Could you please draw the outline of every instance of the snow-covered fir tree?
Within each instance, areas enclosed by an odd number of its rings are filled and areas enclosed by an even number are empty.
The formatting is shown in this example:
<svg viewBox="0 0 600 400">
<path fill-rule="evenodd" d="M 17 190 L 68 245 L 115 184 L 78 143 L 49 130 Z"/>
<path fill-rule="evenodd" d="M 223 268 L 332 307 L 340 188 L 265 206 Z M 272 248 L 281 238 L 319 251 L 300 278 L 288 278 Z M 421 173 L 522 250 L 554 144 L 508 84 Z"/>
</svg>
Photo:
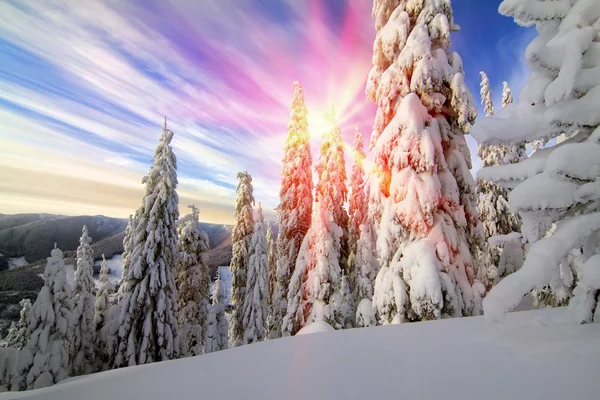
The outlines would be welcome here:
<svg viewBox="0 0 600 400">
<path fill-rule="evenodd" d="M 596 1 L 546 2 L 527 0 L 504 0 L 499 9 L 502 14 L 513 17 L 520 25 L 536 25 L 538 35 L 527 48 L 525 56 L 531 69 L 531 74 L 519 97 L 519 104 L 508 104 L 497 116 L 479 121 L 472 132 L 482 145 L 518 145 L 539 140 L 550 143 L 551 139 L 564 135 L 569 139 L 536 151 L 527 159 L 517 163 L 485 168 L 478 173 L 479 177 L 513 188 L 509 196 L 510 207 L 522 217 L 522 234 L 530 246 L 524 263 L 520 270 L 508 276 L 491 290 L 484 301 L 485 316 L 493 320 L 502 319 L 507 311 L 518 305 L 523 297 L 535 289 L 541 290 L 547 288 L 553 292 L 567 292 L 567 297 L 571 297 L 570 288 L 575 287 L 569 306 L 577 323 L 599 320 L 598 296 L 600 284 L 597 280 L 599 268 L 598 260 L 600 235 L 600 114 L 597 109 L 600 99 L 600 81 L 589 78 L 600 65 L 600 48 L 596 41 L 600 34 L 598 6 Z M 580 249 L 582 265 L 574 270 L 569 258 L 573 251 Z"/>
<path fill-rule="evenodd" d="M 210 279 L 206 254 L 209 250 L 209 240 L 207 235 L 199 226 L 199 212 L 197 206 L 191 205 L 192 212 L 180 226 L 178 247 L 179 251 L 176 280 L 178 312 L 179 342 L 179 356 L 193 356 L 203 354 L 204 348 L 204 338 L 206 334 L 206 326 L 210 304 L 209 299 L 209 287 Z"/>
<path fill-rule="evenodd" d="M 232 233 L 232 258 L 230 268 L 232 274 L 231 293 L 231 298 L 230 302 L 233 307 L 233 312 L 229 320 L 229 339 L 230 343 L 229 347 L 235 347 L 242 344 L 244 336 L 244 318 L 243 309 L 246 293 L 246 287 L 248 266 L 251 244 L 251 239 L 254 227 L 253 207 L 254 203 L 252 179 L 248 172 L 240 172 L 238 175 L 237 196 L 235 212 L 234 214 L 235 222 Z"/>
<path fill-rule="evenodd" d="M 370 196 L 381 199 L 377 244 L 379 259 L 382 267 L 377 276 L 373 304 L 382 323 L 387 323 L 476 314 L 480 308 L 479 297 L 484 289 L 476 279 L 478 268 L 472 257 L 483 243 L 483 230 L 477 214 L 475 184 L 470 172 L 470 154 L 464 137 L 476 117 L 476 110 L 465 82 L 461 58 L 449 50 L 451 32 L 456 30 L 449 1 L 375 0 L 373 9 L 377 33 L 374 48 L 373 65 L 367 84 L 367 95 L 378 107 L 371 139 L 378 187 L 372 188 Z"/>
<path fill-rule="evenodd" d="M 44 271 L 44 284 L 28 315 L 27 343 L 20 353 L 18 367 L 18 387 L 22 390 L 36 389 L 49 386 L 65 379 L 69 374 L 69 347 L 72 340 L 73 314 L 72 290 L 66 278 L 65 265 L 62 252 L 55 244 Z"/>
<path fill-rule="evenodd" d="M 364 186 L 365 180 L 365 173 L 363 163 L 366 156 L 364 149 L 364 141 L 363 136 L 359 129 L 358 122 L 355 126 L 355 131 L 353 147 L 353 156 L 354 162 L 352 168 L 350 179 L 349 212 L 349 249 L 348 266 L 351 283 L 354 283 L 356 279 L 356 254 L 358 249 L 357 245 L 360 235 L 360 226 L 365 223 L 367 216 L 368 208 L 368 204 Z"/>
<path fill-rule="evenodd" d="M 315 189 L 315 201 L 321 203 L 322 207 L 326 207 L 332 215 L 333 221 L 337 226 L 341 228 L 343 233 L 340 239 L 340 247 L 338 250 L 340 267 L 345 270 L 347 265 L 347 260 L 349 253 L 349 240 L 348 229 L 349 217 L 344 205 L 347 201 L 348 191 L 346 184 L 346 172 L 344 152 L 344 144 L 341 135 L 341 130 L 338 125 L 336 119 L 334 106 L 331 104 L 329 109 L 325 116 L 330 129 L 323 133 L 323 141 L 321 145 L 318 165 L 314 168 L 317 175 L 317 183 Z"/>
<path fill-rule="evenodd" d="M 267 233 L 266 237 L 267 241 L 267 247 L 268 263 L 269 267 L 268 272 L 268 303 L 269 307 L 271 307 L 273 296 L 275 290 L 276 282 L 276 269 L 277 271 L 275 239 L 272 231 L 271 224 L 268 220 L 266 223 L 267 229 Z"/>
<path fill-rule="evenodd" d="M 507 82 L 505 81 L 503 82 L 502 103 L 502 108 L 506 107 L 509 104 L 513 103 L 513 99 L 512 92 Z"/>
<path fill-rule="evenodd" d="M 217 272 L 217 278 L 213 286 L 212 305 L 210 309 L 207 325 L 207 329 L 205 341 L 205 353 L 209 353 L 229 348 L 228 347 L 228 322 L 225 314 L 226 300 L 226 293 L 224 283 L 221 281 L 219 272 Z"/>
<path fill-rule="evenodd" d="M 484 71 L 480 71 L 481 79 L 480 90 L 481 100 L 481 104 L 484 105 L 484 110 L 486 114 L 486 117 L 492 116 L 494 113 L 494 108 L 492 98 L 492 93 L 490 85 L 489 79 Z"/>
<path fill-rule="evenodd" d="M 280 201 L 277 211 L 278 217 L 277 256 L 277 269 L 276 284 L 268 320 L 268 337 L 271 339 L 281 337 L 282 318 L 287 312 L 287 302 L 289 282 L 295 267 L 301 244 L 310 226 L 311 222 L 313 199 L 312 157 L 310 147 L 310 136 L 308 132 L 307 112 L 302 88 L 298 82 L 294 82 L 294 92 L 288 126 L 288 134 L 286 138 L 281 176 Z"/>
<path fill-rule="evenodd" d="M 339 327 L 341 323 L 340 302 L 340 287 L 341 271 L 339 260 L 340 239 L 343 233 L 341 228 L 333 221 L 333 216 L 325 202 L 321 203 L 315 202 L 315 210 L 311 226 L 304 239 L 299 253 L 295 269 L 290 282 L 288 298 L 288 309 L 283 321 L 282 331 L 284 336 L 294 335 L 305 326 L 316 321 L 324 321 L 334 327 Z"/>
<path fill-rule="evenodd" d="M 133 231 L 131 258 L 120 305 L 117 353 L 115 359 L 115 367 L 138 365 L 175 358 L 177 354 L 175 339 L 178 333 L 176 316 L 177 310 L 174 271 L 179 253 L 177 249 L 178 236 L 176 224 L 179 216 L 176 173 L 177 161 L 170 145 L 174 133 L 167 129 L 165 118 L 162 134 L 154 155 L 154 162 L 143 182 L 146 186 L 141 206 L 137 211 Z"/>
<path fill-rule="evenodd" d="M 266 337 L 267 317 L 268 281 L 268 275 L 269 269 L 267 249 L 266 228 L 262 210 L 260 202 L 256 214 L 254 230 L 251 240 L 250 256 L 247 275 L 246 294 L 244 302 L 243 313 L 244 337 L 243 342 L 246 344 L 262 341 Z"/>
<path fill-rule="evenodd" d="M 95 332 L 94 328 L 95 286 L 93 278 L 93 251 L 91 247 L 92 240 L 88 234 L 87 226 L 83 225 L 82 234 L 80 240 L 80 244 L 77 249 L 77 267 L 75 273 L 73 292 L 73 338 L 71 352 L 71 376 L 75 376 L 94 372 L 95 364 Z"/>
<path fill-rule="evenodd" d="M 111 297 L 115 290 L 114 284 L 109 280 L 109 269 L 103 253 L 94 307 L 94 313 L 93 324 L 95 335 L 96 363 L 96 370 L 99 371 L 105 370 L 111 367 L 109 363 L 110 359 L 110 355 L 108 343 L 107 330 L 107 325 L 110 323 L 109 314 L 110 307 L 112 306 Z"/>
<path fill-rule="evenodd" d="M 126 285 L 129 267 L 130 267 L 132 260 L 132 253 L 134 242 L 134 235 L 136 231 L 135 226 L 136 221 L 133 215 L 130 215 L 128 221 L 126 228 L 123 242 L 122 267 L 122 273 L 121 278 L 119 282 L 118 289 L 118 296 L 119 302 L 122 298 L 122 296 L 126 289 Z M 137 217 L 137 211 L 136 214 Z"/>
<path fill-rule="evenodd" d="M 478 260 L 483 268 L 480 271 L 480 280 L 484 282 L 489 290 L 496 281 L 506 275 L 498 273 L 502 249 L 489 243 L 489 238 L 500 235 L 506 235 L 520 230 L 520 219 L 511 212 L 508 202 L 508 190 L 486 180 L 478 179 L 477 184 L 479 195 L 478 212 L 484 228 L 485 237 L 488 242 L 484 244 Z M 510 155 L 512 146 L 487 146 L 479 145 L 478 154 L 482 161 L 482 167 L 486 167 L 504 164 L 509 161 L 516 162 L 520 160 L 507 160 L 508 157 L 515 158 Z M 485 106 L 486 116 L 490 117 L 495 113 L 491 98 L 492 94 L 487 76 L 482 70 L 481 92 L 481 101 Z M 503 268 L 503 272 L 507 272 L 508 268 Z M 503 102 L 505 96 L 503 92 Z"/>
<path fill-rule="evenodd" d="M 28 325 L 27 322 L 29 313 L 31 309 L 31 301 L 28 299 L 22 299 L 19 303 L 20 307 L 21 305 L 20 318 L 17 323 L 13 322 L 11 326 L 5 339 L 6 347 L 14 348 L 19 350 L 23 348 L 26 344 L 28 339 L 27 334 L 27 329 Z"/>
</svg>

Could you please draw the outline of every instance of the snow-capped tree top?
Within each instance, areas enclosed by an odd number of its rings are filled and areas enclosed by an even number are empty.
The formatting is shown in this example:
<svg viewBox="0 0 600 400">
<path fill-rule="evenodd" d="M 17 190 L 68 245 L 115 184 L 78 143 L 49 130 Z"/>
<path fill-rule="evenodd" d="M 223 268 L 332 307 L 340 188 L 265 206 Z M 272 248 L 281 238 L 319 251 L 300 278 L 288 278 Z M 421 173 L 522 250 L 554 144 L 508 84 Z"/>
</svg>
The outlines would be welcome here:
<svg viewBox="0 0 600 400">
<path fill-rule="evenodd" d="M 502 102 L 502 106 L 503 108 L 507 106 L 509 104 L 513 103 L 513 98 L 511 90 L 507 82 L 505 80 L 503 83 Z"/>
<path fill-rule="evenodd" d="M 293 83 L 294 92 L 288 125 L 288 135 L 286 139 L 285 148 L 287 150 L 309 141 L 310 137 L 308 132 L 307 109 L 305 104 L 302 86 L 297 81 Z"/>
<path fill-rule="evenodd" d="M 481 87 L 480 92 L 481 98 L 481 102 L 484 106 L 484 110 L 487 117 L 494 115 L 494 108 L 492 100 L 492 93 L 489 80 L 485 72 L 481 70 L 480 74 L 482 79 L 480 85 Z"/>
<path fill-rule="evenodd" d="M 112 293 L 114 290 L 114 284 L 110 281 L 109 276 L 110 271 L 109 270 L 104 254 L 102 254 L 102 259 L 99 278 L 100 283 L 98 287 L 99 291 L 107 291 Z"/>
<path fill-rule="evenodd" d="M 74 287 L 74 292 L 77 293 L 86 294 L 92 291 L 94 287 L 93 275 L 93 252 L 91 245 L 92 240 L 88 234 L 88 228 L 84 224 L 82 231 L 82 235 L 80 238 L 80 245 L 77 250 L 77 267 L 75 272 Z"/>
<path fill-rule="evenodd" d="M 252 177 L 246 171 L 237 173 L 238 178 L 236 208 L 234 214 L 236 221 L 233 230 L 233 241 L 235 242 L 251 235 L 254 227 L 254 220 L 252 207 L 255 203 L 253 195 Z"/>
</svg>

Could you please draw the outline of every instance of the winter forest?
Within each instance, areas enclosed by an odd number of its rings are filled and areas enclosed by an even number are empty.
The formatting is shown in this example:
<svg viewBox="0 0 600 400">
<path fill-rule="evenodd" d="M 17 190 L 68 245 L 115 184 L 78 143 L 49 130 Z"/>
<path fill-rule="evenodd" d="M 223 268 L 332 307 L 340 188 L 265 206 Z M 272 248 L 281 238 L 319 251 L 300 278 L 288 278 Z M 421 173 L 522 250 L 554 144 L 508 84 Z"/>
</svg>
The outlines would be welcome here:
<svg viewBox="0 0 600 400">
<path fill-rule="evenodd" d="M 255 198 L 252 175 L 247 171 L 239 171 L 232 233 L 231 288 L 229 298 L 220 277 L 213 283 L 207 266 L 208 236 L 201 228 L 202 210 L 191 204 L 189 215 L 179 216 L 177 158 L 171 145 L 174 134 L 166 117 L 149 172 L 142 178 L 145 194 L 129 219 L 123 243 L 123 273 L 117 286 L 109 280 L 106 260 L 102 264 L 98 285 L 92 277 L 93 254 L 87 226 L 83 226 L 76 254 L 75 284 L 67 284 L 63 254 L 57 244 L 48 256 L 43 276 L 44 285 L 35 302 L 23 300 L 20 320 L 10 327 L 6 348 L 0 348 L 0 391 L 22 391 L 48 387 L 72 377 L 169 360 L 192 357 L 303 333 L 311 325 L 343 330 L 483 315 L 489 323 L 499 323 L 527 297 L 535 308 L 566 307 L 570 325 L 600 323 L 600 55 L 600 3 L 596 0 L 503 0 L 498 11 L 523 26 L 535 26 L 537 33 L 524 54 L 530 70 L 525 87 L 516 95 L 505 81 L 500 103 L 495 105 L 488 75 L 482 70 L 480 93 L 469 93 L 460 54 L 450 50 L 455 24 L 450 0 L 374 0 L 372 11 L 376 31 L 371 70 L 366 78 L 365 97 L 378 107 L 372 128 L 356 124 L 351 148 L 344 143 L 333 105 L 328 112 L 317 159 L 313 160 L 303 85 L 293 81 L 282 168 L 276 232 L 265 218 L 259 197 Z M 474 178 L 466 135 L 474 136 L 483 167 Z M 485 115 L 477 119 L 476 101 L 484 105 Z M 369 128 L 370 140 L 366 143 L 362 133 Z"/>
</svg>

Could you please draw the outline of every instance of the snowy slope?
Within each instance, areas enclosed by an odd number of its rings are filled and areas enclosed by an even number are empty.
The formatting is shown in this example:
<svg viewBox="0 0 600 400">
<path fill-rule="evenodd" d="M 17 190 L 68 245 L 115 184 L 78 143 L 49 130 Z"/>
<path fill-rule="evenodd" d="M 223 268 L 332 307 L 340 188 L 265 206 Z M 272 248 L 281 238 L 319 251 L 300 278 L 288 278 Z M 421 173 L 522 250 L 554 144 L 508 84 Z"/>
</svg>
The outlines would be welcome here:
<svg viewBox="0 0 600 400">
<path fill-rule="evenodd" d="M 600 381 L 596 378 L 600 365 L 600 324 L 576 325 L 562 325 L 553 319 L 564 316 L 564 308 L 514 313 L 510 314 L 503 325 L 488 324 L 482 317 L 456 319 L 298 336 L 259 343 L 197 357 L 105 372 L 60 384 L 50 388 L 21 393 L 0 394 L 0 399 L 26 398 L 47 400 L 188 399 L 354 399 L 389 398 L 420 399 L 598 399 L 600 395 Z"/>
</svg>

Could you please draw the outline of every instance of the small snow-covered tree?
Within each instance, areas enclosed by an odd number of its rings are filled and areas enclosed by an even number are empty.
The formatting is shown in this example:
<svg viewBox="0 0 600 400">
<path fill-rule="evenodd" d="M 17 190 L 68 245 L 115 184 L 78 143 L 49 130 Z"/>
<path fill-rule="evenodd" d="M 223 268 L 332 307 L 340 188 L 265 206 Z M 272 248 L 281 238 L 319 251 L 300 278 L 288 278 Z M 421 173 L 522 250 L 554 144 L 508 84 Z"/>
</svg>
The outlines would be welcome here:
<svg viewBox="0 0 600 400">
<path fill-rule="evenodd" d="M 18 385 L 22 390 L 36 389 L 52 385 L 68 377 L 69 373 L 69 347 L 72 340 L 73 313 L 72 290 L 66 278 L 65 265 L 62 251 L 55 245 L 44 271 L 44 284 L 28 315 L 27 343 L 20 353 L 18 367 Z"/>
<path fill-rule="evenodd" d="M 316 321 L 324 321 L 335 327 L 341 325 L 341 321 L 339 309 L 339 298 L 341 271 L 339 260 L 340 239 L 342 235 L 342 229 L 333 222 L 333 217 L 325 202 L 321 203 L 316 202 L 311 226 L 302 244 L 294 272 L 290 281 L 288 300 L 288 311 L 284 319 L 282 329 L 284 336 L 294 335 L 305 326 Z"/>
<path fill-rule="evenodd" d="M 107 326 L 110 322 L 109 315 L 109 311 L 112 304 L 110 296 L 114 293 L 115 288 L 113 283 L 109 280 L 109 269 L 103 253 L 102 260 L 94 307 L 94 313 L 93 324 L 95 335 L 96 361 L 96 370 L 101 371 L 109 368 L 110 355 L 108 343 L 107 330 Z"/>
<path fill-rule="evenodd" d="M 364 298 L 359 303 L 357 308 L 356 317 L 356 327 L 366 327 L 375 326 L 377 322 L 374 310 L 372 304 L 371 300 Z"/>
<path fill-rule="evenodd" d="M 254 228 L 253 206 L 254 202 L 252 182 L 251 176 L 246 172 L 239 172 L 238 177 L 237 196 L 235 212 L 234 215 L 236 220 L 232 232 L 232 257 L 230 270 L 232 274 L 231 299 L 230 303 L 233 307 L 233 312 L 229 320 L 229 333 L 230 347 L 236 347 L 242 344 L 244 336 L 244 318 L 243 309 L 246 292 L 247 275 L 251 244 L 251 239 Z"/>
<path fill-rule="evenodd" d="M 302 87 L 298 82 L 294 82 L 294 93 L 288 125 L 288 134 L 286 138 L 281 176 L 280 201 L 277 211 L 278 216 L 277 261 L 276 283 L 268 323 L 268 337 L 272 339 L 281 337 L 282 320 L 287 311 L 287 301 L 290 278 L 293 274 L 301 244 L 310 226 L 312 213 L 313 199 L 312 157 L 310 147 L 310 136 L 308 132 L 307 112 Z"/>
<path fill-rule="evenodd" d="M 254 230 L 251 241 L 251 246 L 246 288 L 246 293 L 243 310 L 244 338 L 244 344 L 247 344 L 264 340 L 266 336 L 267 310 L 268 288 L 268 261 L 266 231 L 265 223 L 260 202 L 256 215 Z"/>
<path fill-rule="evenodd" d="M 194 356 L 202 354 L 204 350 L 204 338 L 206 334 L 206 324 L 210 305 L 209 300 L 209 287 L 210 277 L 205 253 L 209 251 L 209 240 L 207 235 L 199 226 L 199 212 L 195 205 L 191 205 L 192 212 L 184 222 L 180 224 L 178 248 L 179 252 L 176 281 L 177 293 L 179 337 L 179 356 Z"/>
<path fill-rule="evenodd" d="M 358 246 L 357 245 L 360 235 L 360 226 L 365 223 L 368 211 L 368 207 L 367 196 L 365 190 L 365 173 L 363 163 L 366 156 L 364 149 L 364 140 L 359 128 L 358 122 L 355 127 L 355 131 L 353 151 L 354 161 L 351 174 L 350 181 L 349 212 L 349 248 L 350 252 L 356 254 Z"/>
<path fill-rule="evenodd" d="M 503 108 L 507 106 L 509 104 L 513 103 L 513 99 L 512 92 L 507 82 L 505 80 L 503 83 L 502 102 L 502 106 Z"/>
<path fill-rule="evenodd" d="M 209 353 L 229 348 L 228 347 L 228 322 L 225 314 L 226 300 L 226 293 L 225 288 L 218 271 L 217 278 L 213 286 L 212 305 L 209 314 L 205 342 L 205 353 Z"/>
<path fill-rule="evenodd" d="M 551 2 L 504 0 L 499 9 L 502 14 L 513 17 L 521 25 L 535 25 L 539 34 L 528 47 L 525 55 L 532 72 L 519 97 L 519 104 L 508 104 L 497 116 L 479 121 L 473 130 L 473 134 L 482 145 L 517 145 L 540 140 L 550 143 L 550 139 L 565 135 L 569 139 L 536 151 L 527 159 L 517 163 L 481 169 L 478 175 L 483 179 L 489 179 L 512 189 L 509 198 L 511 209 L 519 213 L 522 219 L 522 234 L 530 246 L 524 263 L 520 270 L 508 276 L 488 293 L 484 302 L 485 315 L 492 320 L 502 319 L 507 311 L 519 304 L 522 298 L 533 290 L 567 291 L 566 298 L 571 297 L 570 288 L 575 286 L 572 310 L 579 323 L 594 320 L 598 299 L 598 289 L 586 279 L 581 280 L 581 271 L 575 271 L 570 267 L 569 256 L 574 250 L 580 249 L 584 277 L 589 263 L 591 279 L 598 270 L 591 261 L 600 253 L 600 156 L 600 114 L 597 110 L 600 99 L 600 81 L 588 79 L 593 70 L 600 68 L 600 52 L 595 40 L 600 36 L 598 5 L 594 1 Z"/>
<path fill-rule="evenodd" d="M 93 251 L 91 247 L 92 240 L 88 234 L 87 226 L 83 225 L 82 234 L 80 240 L 80 244 L 77 250 L 77 267 L 75 273 L 73 293 L 73 338 L 71 350 L 71 375 L 74 376 L 94 372 L 95 364 L 95 333 L 93 321 L 94 317 L 95 293 L 95 286 L 93 278 Z"/>
<path fill-rule="evenodd" d="M 28 299 L 22 299 L 19 304 L 21 305 L 20 318 L 16 325 L 13 321 L 7 335 L 5 339 L 6 343 L 6 347 L 15 348 L 21 350 L 26 344 L 28 339 L 27 334 L 27 323 L 28 315 L 31 309 L 31 301 Z"/>
<path fill-rule="evenodd" d="M 277 268 L 276 259 L 276 254 L 275 239 L 272 232 L 271 224 L 268 220 L 266 223 L 267 229 L 267 233 L 266 237 L 267 243 L 267 247 L 268 263 L 269 267 L 268 272 L 268 305 L 271 306 L 274 292 L 276 284 L 276 272 Z"/>
<path fill-rule="evenodd" d="M 179 216 L 176 173 L 177 161 L 170 145 L 174 133 L 167 129 L 165 118 L 162 134 L 154 155 L 154 162 L 143 182 L 146 186 L 141 206 L 136 212 L 130 262 L 120 305 L 117 352 L 115 359 L 115 367 L 131 366 L 171 359 L 177 357 L 177 350 L 174 343 L 178 333 L 176 316 L 177 310 L 174 271 L 179 254 L 177 249 L 178 235 L 176 224 Z"/>
<path fill-rule="evenodd" d="M 381 268 L 376 279 L 373 304 L 381 322 L 386 323 L 476 314 L 480 308 L 481 283 L 477 281 L 478 267 L 473 258 L 483 242 L 483 230 L 476 211 L 476 192 L 473 178 L 470 173 L 470 153 L 464 136 L 477 116 L 471 95 L 465 83 L 462 62 L 458 54 L 450 51 L 450 33 L 459 29 L 454 23 L 450 2 L 429 0 L 413 1 L 375 0 L 373 8 L 377 32 L 374 46 L 373 65 L 367 84 L 367 95 L 378 107 L 371 139 L 379 195 L 371 190 L 370 196 L 382 199 L 376 215 L 378 220 L 377 249 Z"/>
<path fill-rule="evenodd" d="M 492 116 L 494 113 L 494 108 L 492 100 L 492 93 L 489 80 L 486 73 L 482 70 L 480 73 L 482 80 L 480 86 L 481 104 L 485 105 L 484 106 L 484 110 L 486 114 L 486 117 Z"/>
</svg>

